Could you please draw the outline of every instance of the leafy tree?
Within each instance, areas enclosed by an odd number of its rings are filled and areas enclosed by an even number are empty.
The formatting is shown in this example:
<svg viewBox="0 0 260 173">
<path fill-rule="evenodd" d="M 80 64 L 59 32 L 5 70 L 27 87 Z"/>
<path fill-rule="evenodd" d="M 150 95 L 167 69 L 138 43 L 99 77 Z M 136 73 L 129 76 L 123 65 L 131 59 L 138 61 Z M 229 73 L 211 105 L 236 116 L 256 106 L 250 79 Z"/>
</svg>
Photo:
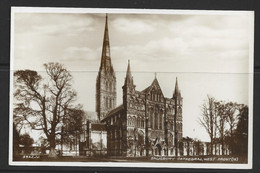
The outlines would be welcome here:
<svg viewBox="0 0 260 173">
<path fill-rule="evenodd" d="M 69 145 L 74 142 L 74 138 L 76 138 L 76 141 L 78 141 L 80 133 L 82 132 L 83 128 L 83 122 L 84 111 L 82 110 L 82 106 L 79 105 L 75 108 L 67 109 L 66 112 L 67 112 L 67 116 L 63 118 L 63 121 L 61 129 L 61 146 L 63 146 L 63 144 L 68 145 Z"/>
<path fill-rule="evenodd" d="M 35 130 L 42 130 L 46 136 L 50 146 L 50 152 L 49 156 L 56 156 L 55 149 L 57 136 L 60 132 L 57 131 L 57 129 L 62 122 L 64 116 L 66 116 L 66 112 L 65 110 L 71 107 L 76 95 L 75 91 L 71 88 L 72 86 L 72 77 L 68 70 L 65 69 L 62 64 L 56 63 L 49 63 L 44 65 L 46 72 L 46 77 L 45 79 L 39 74 L 35 71 L 29 70 L 19 70 L 14 72 L 15 84 L 16 90 L 14 94 L 15 98 L 18 102 L 15 106 L 14 111 L 14 116 L 23 118 L 23 123 L 25 123 Z"/>
<path fill-rule="evenodd" d="M 31 149 L 30 149 L 32 145 L 34 142 L 34 141 L 30 136 L 29 134 L 22 134 L 24 135 L 20 135 L 19 144 L 23 145 L 26 153 L 30 153 L 31 151 Z"/>
<path fill-rule="evenodd" d="M 234 132 L 237 124 L 238 118 L 237 114 L 238 116 L 237 110 L 238 112 L 238 106 L 240 106 L 236 103 L 230 102 L 226 104 L 227 116 L 227 122 L 229 126 L 230 138 L 231 153 L 233 154 L 234 142 Z"/>
<path fill-rule="evenodd" d="M 235 142 L 234 142 L 236 146 L 234 149 L 234 154 L 236 154 L 247 155 L 248 147 L 248 107 L 244 105 L 241 105 L 239 109 L 240 111 L 240 113 L 238 115 L 238 122 L 237 127 L 234 134 L 235 138 Z"/>
<path fill-rule="evenodd" d="M 13 156 L 16 157 L 19 155 L 19 150 L 20 136 L 18 130 L 17 130 L 15 125 L 13 122 Z"/>
<path fill-rule="evenodd" d="M 47 150 L 49 148 L 49 144 L 47 139 L 42 136 L 39 138 L 39 140 L 41 148 L 41 154 L 45 155 L 46 153 L 46 148 Z"/>
</svg>

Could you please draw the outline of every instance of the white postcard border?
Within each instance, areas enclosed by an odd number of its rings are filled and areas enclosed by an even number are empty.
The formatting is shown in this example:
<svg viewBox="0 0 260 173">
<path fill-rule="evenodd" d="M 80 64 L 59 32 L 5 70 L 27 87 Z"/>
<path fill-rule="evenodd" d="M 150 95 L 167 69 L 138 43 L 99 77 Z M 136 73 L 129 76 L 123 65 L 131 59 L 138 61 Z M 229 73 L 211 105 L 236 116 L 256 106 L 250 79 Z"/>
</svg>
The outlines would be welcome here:
<svg viewBox="0 0 260 173">
<path fill-rule="evenodd" d="M 9 165 L 16 166 L 71 166 L 94 167 L 122 167 L 155 168 L 197 168 L 220 169 L 252 169 L 253 151 L 253 86 L 254 68 L 253 64 L 254 58 L 254 11 L 235 11 L 213 10 L 168 10 L 134 9 L 121 9 L 117 8 L 113 9 L 109 8 L 70 8 L 48 7 L 11 7 L 11 29 L 10 36 L 11 40 L 10 59 L 10 90 L 9 97 L 10 101 L 9 114 Z M 15 13 L 41 13 L 39 12 L 46 13 L 115 13 L 124 13 L 131 14 L 129 13 L 142 14 L 189 14 L 212 15 L 249 15 L 251 18 L 250 23 L 250 27 L 249 58 L 249 92 L 249 122 L 248 129 L 249 127 L 248 140 L 248 163 L 246 164 L 206 163 L 159 163 L 149 162 L 151 163 L 143 162 L 138 163 L 136 162 L 79 162 L 43 162 L 33 161 L 29 162 L 23 161 L 12 161 L 13 151 L 13 128 L 12 124 L 13 120 L 13 85 L 14 45 L 14 19 Z"/>
</svg>

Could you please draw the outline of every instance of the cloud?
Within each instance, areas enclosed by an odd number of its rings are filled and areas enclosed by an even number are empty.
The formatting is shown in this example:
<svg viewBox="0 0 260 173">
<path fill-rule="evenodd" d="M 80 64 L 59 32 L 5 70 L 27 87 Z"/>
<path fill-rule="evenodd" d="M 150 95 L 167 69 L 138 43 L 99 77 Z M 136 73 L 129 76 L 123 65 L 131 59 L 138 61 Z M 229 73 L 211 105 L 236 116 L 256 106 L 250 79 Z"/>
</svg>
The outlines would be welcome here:
<svg viewBox="0 0 260 173">
<path fill-rule="evenodd" d="M 16 15 L 16 21 L 15 30 L 17 34 L 26 34 L 33 35 L 31 34 L 46 35 L 57 35 L 55 36 L 62 35 L 66 35 L 73 36 L 77 35 L 82 32 L 87 31 L 92 31 L 94 30 L 93 25 L 94 19 L 90 16 L 85 16 L 81 14 L 76 15 L 60 14 L 51 14 L 45 13 L 47 14 L 22 14 Z"/>
<path fill-rule="evenodd" d="M 77 62 L 85 63 L 91 61 L 98 61 L 98 56 L 100 51 L 96 49 L 92 49 L 87 47 L 80 47 L 72 46 L 70 47 L 69 47 L 63 52 L 62 56 L 62 60 L 72 62 L 72 61 Z M 98 49 L 100 49 L 99 47 Z M 93 70 L 92 68 L 91 70 Z"/>
<path fill-rule="evenodd" d="M 71 53 L 80 52 L 91 52 L 92 50 L 90 48 L 86 47 L 70 47 L 66 49 L 66 51 Z"/>
<path fill-rule="evenodd" d="M 203 71 L 214 72 L 218 71 L 229 72 L 238 72 L 243 69 L 241 65 L 237 68 L 229 68 L 228 64 L 234 66 L 239 62 L 246 62 L 248 51 L 248 28 L 246 24 L 247 18 L 234 16 L 200 15 L 119 15 L 111 14 L 109 17 L 109 27 L 111 51 L 112 59 L 115 69 L 121 71 L 125 70 L 125 66 L 121 66 L 129 59 L 134 63 L 133 70 L 140 71 Z M 33 55 L 40 57 L 45 56 L 56 57 L 61 60 L 69 62 L 76 61 L 74 64 L 90 61 L 95 62 L 96 66 L 90 66 L 88 63 L 82 70 L 88 69 L 97 70 L 100 61 L 102 40 L 104 29 L 104 15 L 54 14 L 41 14 L 29 15 L 21 14 L 17 19 L 18 33 L 27 33 L 27 35 L 16 37 L 20 39 L 20 53 L 16 53 L 28 57 Z M 29 43 L 35 44 L 31 47 Z M 75 69 L 80 66 L 76 66 L 72 68 Z M 224 61 L 226 65 L 222 65 Z"/>
<path fill-rule="evenodd" d="M 117 31 L 125 33 L 132 35 L 136 35 L 144 33 L 150 33 L 154 31 L 155 30 L 154 26 L 150 23 L 135 19 L 120 18 L 116 18 L 112 23 L 112 25 Z"/>
<path fill-rule="evenodd" d="M 249 19 L 244 16 L 226 16 L 216 15 L 210 16 L 212 15 L 202 16 L 200 15 L 196 16 L 196 15 L 191 18 L 188 18 L 182 21 L 171 21 L 168 23 L 168 27 L 172 34 L 177 35 L 181 37 L 188 38 L 211 38 L 234 39 L 247 39 L 248 37 L 248 27 L 244 27 L 244 26 L 248 26 L 248 20 Z"/>
</svg>

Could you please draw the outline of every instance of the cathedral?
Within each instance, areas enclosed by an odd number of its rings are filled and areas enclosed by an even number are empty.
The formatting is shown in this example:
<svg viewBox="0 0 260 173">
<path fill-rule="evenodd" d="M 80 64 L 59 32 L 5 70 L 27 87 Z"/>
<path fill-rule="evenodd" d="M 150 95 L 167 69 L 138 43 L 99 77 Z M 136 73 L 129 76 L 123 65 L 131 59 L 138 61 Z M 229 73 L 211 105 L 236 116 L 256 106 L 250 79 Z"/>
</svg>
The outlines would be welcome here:
<svg viewBox="0 0 260 173">
<path fill-rule="evenodd" d="M 96 110 L 99 122 L 105 125 L 107 136 L 107 156 L 114 156 L 137 157 L 141 156 L 165 155 L 180 155 L 181 153 L 182 127 L 182 98 L 176 77 L 176 81 L 173 95 L 170 99 L 164 96 L 157 78 L 155 77 L 150 86 L 141 91 L 137 91 L 135 86 L 134 79 L 131 73 L 130 60 L 128 63 L 126 75 L 124 83 L 122 87 L 123 97 L 123 103 L 118 106 L 116 102 L 117 98 L 116 87 L 116 74 L 113 67 L 110 53 L 110 49 L 108 27 L 108 18 L 106 17 L 102 53 L 100 66 L 96 81 Z"/>
</svg>

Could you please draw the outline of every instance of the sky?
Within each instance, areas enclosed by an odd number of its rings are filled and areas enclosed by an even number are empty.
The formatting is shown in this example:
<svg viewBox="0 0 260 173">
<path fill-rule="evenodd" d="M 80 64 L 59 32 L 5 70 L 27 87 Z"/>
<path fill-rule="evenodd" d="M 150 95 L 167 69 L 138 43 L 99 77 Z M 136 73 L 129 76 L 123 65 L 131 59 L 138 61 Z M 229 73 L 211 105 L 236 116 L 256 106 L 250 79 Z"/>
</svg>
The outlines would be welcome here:
<svg viewBox="0 0 260 173">
<path fill-rule="evenodd" d="M 219 100 L 232 101 L 248 105 L 249 99 L 248 89 L 249 91 L 250 66 L 249 57 L 251 52 L 252 18 L 252 13 L 194 14 L 120 14 L 108 13 L 108 22 L 112 64 L 116 72 L 117 82 L 117 105 L 122 104 L 122 88 L 127 67 L 128 58 L 130 60 L 132 73 L 137 90 L 143 90 L 151 84 L 155 76 L 155 71 L 165 97 L 172 98 L 176 77 L 178 77 L 178 83 L 183 99 L 183 136 L 188 136 L 206 141 L 210 141 L 208 135 L 198 122 L 201 112 L 201 107 L 208 94 Z M 104 33 L 105 13 L 68 13 L 15 13 L 13 17 L 14 24 L 13 31 L 13 70 L 31 69 L 43 73 L 44 69 L 43 64 L 50 62 L 60 62 L 73 74 L 73 87 L 78 93 L 77 103 L 82 104 L 85 111 L 95 111 L 95 84 L 101 58 L 101 51 Z"/>
</svg>

